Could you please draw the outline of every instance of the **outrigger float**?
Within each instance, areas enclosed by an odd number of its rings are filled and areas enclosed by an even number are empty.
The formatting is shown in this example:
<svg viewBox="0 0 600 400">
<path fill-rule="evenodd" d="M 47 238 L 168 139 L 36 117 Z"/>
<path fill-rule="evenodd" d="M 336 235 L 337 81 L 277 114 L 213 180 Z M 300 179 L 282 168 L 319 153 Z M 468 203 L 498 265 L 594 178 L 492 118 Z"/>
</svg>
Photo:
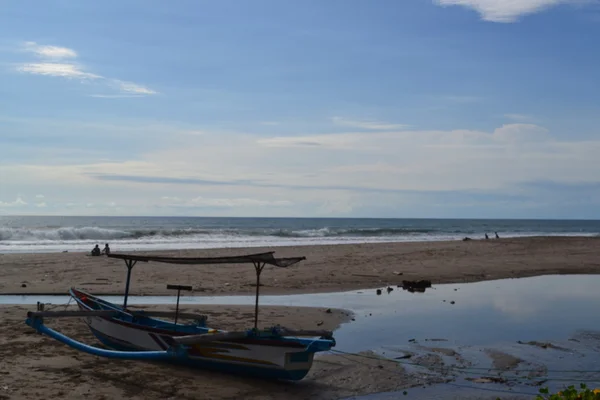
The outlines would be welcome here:
<svg viewBox="0 0 600 400">
<path fill-rule="evenodd" d="M 291 330 L 278 326 L 262 330 L 258 330 L 258 313 L 260 276 L 265 264 L 285 268 L 302 261 L 306 257 L 275 258 L 272 252 L 241 256 L 202 258 L 186 258 L 116 254 L 109 254 L 110 258 L 124 259 L 127 269 L 127 277 L 123 305 L 112 304 L 82 290 L 71 288 L 69 293 L 78 306 L 79 311 L 44 311 L 43 304 L 38 303 L 38 311 L 28 313 L 26 323 L 40 333 L 48 336 L 80 351 L 99 356 L 118 359 L 167 361 L 193 367 L 286 380 L 302 380 L 312 367 L 314 353 L 330 350 L 336 344 L 331 332 L 322 330 Z M 167 285 L 168 289 L 177 290 L 176 312 L 154 312 L 130 309 L 127 305 L 132 270 L 137 262 L 157 262 L 173 264 L 206 265 L 241 263 L 253 264 L 256 272 L 256 291 L 254 327 L 243 331 L 227 331 L 206 327 L 207 316 L 178 312 L 181 290 L 192 290 L 192 286 Z M 102 344 L 110 349 L 96 347 L 74 340 L 44 325 L 44 318 L 55 318 L 59 317 L 82 317 L 91 331 Z M 188 323 L 177 322 L 184 319 L 193 321 Z M 163 318 L 175 318 L 173 323 Z"/>
</svg>

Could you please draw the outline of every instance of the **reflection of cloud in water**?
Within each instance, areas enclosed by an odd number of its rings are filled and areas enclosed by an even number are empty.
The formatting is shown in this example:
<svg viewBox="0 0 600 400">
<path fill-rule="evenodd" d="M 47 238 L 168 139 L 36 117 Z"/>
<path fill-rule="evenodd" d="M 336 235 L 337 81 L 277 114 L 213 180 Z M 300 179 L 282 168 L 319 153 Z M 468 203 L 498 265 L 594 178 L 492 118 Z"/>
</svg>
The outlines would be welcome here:
<svg viewBox="0 0 600 400">
<path fill-rule="evenodd" d="M 600 301 L 600 292 L 598 288 L 600 277 L 584 275 L 553 275 L 539 277 L 480 282 L 471 284 L 439 285 L 433 285 L 438 291 L 437 295 L 443 297 L 449 301 L 454 298 L 459 299 L 461 308 L 475 308 L 479 309 L 488 305 L 509 316 L 521 318 L 559 306 L 562 302 L 580 300 Z M 453 288 L 458 288 L 458 292 L 453 292 Z"/>
<path fill-rule="evenodd" d="M 541 305 L 533 302 L 524 302 L 518 298 L 512 297 L 496 296 L 492 302 L 495 309 L 514 318 L 521 320 L 536 314 L 539 310 Z"/>
</svg>

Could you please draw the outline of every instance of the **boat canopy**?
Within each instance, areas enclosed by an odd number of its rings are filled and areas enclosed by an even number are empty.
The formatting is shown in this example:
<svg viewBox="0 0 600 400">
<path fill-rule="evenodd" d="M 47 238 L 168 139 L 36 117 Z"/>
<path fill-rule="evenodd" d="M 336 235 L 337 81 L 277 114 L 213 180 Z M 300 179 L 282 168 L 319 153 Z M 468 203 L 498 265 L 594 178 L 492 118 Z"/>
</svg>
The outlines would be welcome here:
<svg viewBox="0 0 600 400">
<path fill-rule="evenodd" d="M 243 263 L 254 264 L 266 264 L 278 267 L 288 267 L 301 261 L 307 259 L 304 257 L 278 258 L 273 257 L 274 252 L 262 253 L 237 256 L 209 257 L 178 257 L 156 256 L 134 255 L 113 253 L 115 254 L 108 254 L 108 257 L 122 259 L 127 261 L 156 262 L 175 264 L 200 265 L 221 264 L 239 264 Z"/>
<path fill-rule="evenodd" d="M 284 268 L 295 264 L 306 259 L 306 257 L 274 258 L 274 251 L 268 252 L 248 255 L 236 256 L 212 257 L 178 257 L 156 256 L 135 255 L 114 253 L 106 255 L 110 258 L 124 259 L 127 269 L 127 276 L 124 297 L 123 308 L 127 307 L 131 277 L 131 271 L 138 261 L 145 262 L 155 262 L 175 264 L 198 265 L 233 264 L 253 264 L 256 274 L 255 316 L 254 327 L 256 331 L 258 324 L 258 309 L 260 280 L 260 276 L 266 264 Z"/>
</svg>

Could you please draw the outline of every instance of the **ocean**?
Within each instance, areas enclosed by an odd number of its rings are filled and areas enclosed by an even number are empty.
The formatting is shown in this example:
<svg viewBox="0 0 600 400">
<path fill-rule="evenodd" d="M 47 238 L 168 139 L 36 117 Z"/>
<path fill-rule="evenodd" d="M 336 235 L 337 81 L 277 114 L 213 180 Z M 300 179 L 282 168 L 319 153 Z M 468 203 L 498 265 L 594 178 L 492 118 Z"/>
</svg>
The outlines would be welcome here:
<svg viewBox="0 0 600 400">
<path fill-rule="evenodd" d="M 471 219 L 349 219 L 305 218 L 243 218 L 209 217 L 70 217 L 48 216 L 0 216 L 0 253 L 90 251 L 96 243 L 102 248 L 108 242 L 113 251 L 272 246 L 389 242 L 458 240 L 466 236 L 473 238 L 483 238 L 486 232 L 493 238 L 496 231 L 502 237 L 541 236 L 598 236 L 600 232 L 600 221 L 570 220 L 493 220 Z"/>
</svg>

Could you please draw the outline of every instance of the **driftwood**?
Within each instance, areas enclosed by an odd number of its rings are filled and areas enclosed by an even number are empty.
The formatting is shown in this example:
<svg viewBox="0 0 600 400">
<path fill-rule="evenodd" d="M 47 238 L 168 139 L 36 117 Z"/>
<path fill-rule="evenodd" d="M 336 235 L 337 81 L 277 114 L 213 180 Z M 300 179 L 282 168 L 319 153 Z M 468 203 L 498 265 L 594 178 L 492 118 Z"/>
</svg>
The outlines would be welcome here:
<svg viewBox="0 0 600 400">
<path fill-rule="evenodd" d="M 382 277 L 378 275 L 366 274 L 350 274 L 353 276 L 362 277 L 367 277 L 380 278 Z"/>
</svg>

